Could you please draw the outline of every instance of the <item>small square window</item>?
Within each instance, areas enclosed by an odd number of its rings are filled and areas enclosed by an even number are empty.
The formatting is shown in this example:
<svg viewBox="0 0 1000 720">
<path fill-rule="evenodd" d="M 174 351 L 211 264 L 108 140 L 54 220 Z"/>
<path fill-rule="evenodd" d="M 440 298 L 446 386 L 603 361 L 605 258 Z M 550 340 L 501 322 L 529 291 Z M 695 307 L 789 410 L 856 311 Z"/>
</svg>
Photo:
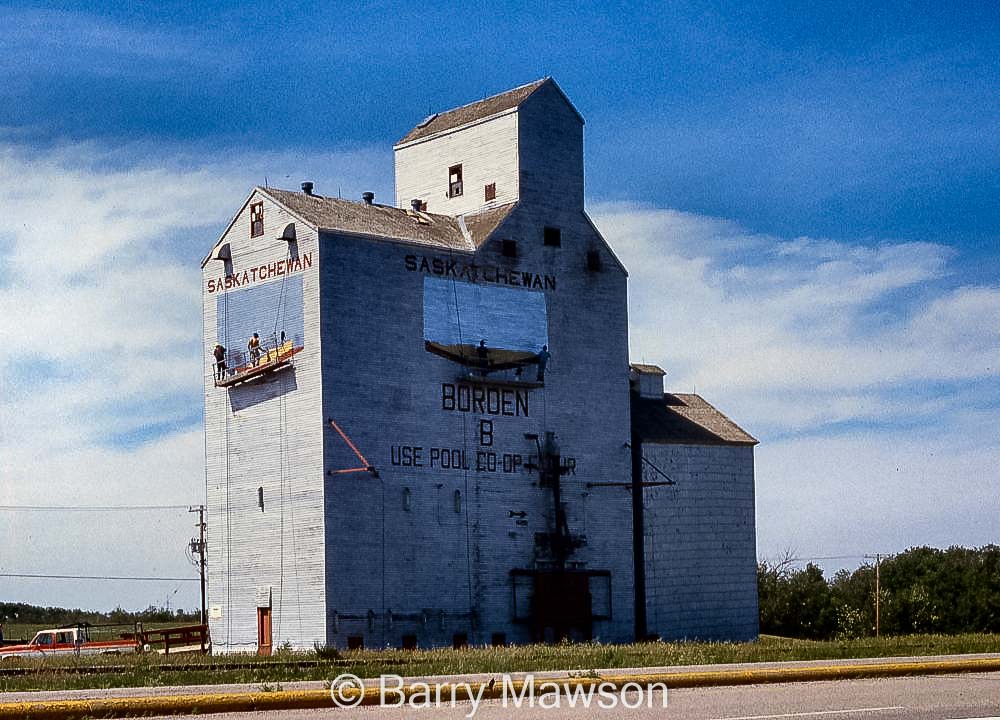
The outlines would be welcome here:
<svg viewBox="0 0 1000 720">
<path fill-rule="evenodd" d="M 517 256 L 517 241 L 510 239 L 503 239 L 501 242 L 501 253 L 503 257 L 516 258 Z"/>
<path fill-rule="evenodd" d="M 251 204 L 250 209 L 250 237 L 258 237 L 264 235 L 264 206 L 263 201 Z"/>
<path fill-rule="evenodd" d="M 363 636 L 348 636 L 347 641 L 347 648 L 350 650 L 359 650 L 364 648 Z"/>
<path fill-rule="evenodd" d="M 491 201 L 496 199 L 496 183 L 491 183 L 485 186 L 485 201 Z"/>
<path fill-rule="evenodd" d="M 462 175 L 463 177 L 462 164 L 449 167 L 449 172 L 448 197 L 457 197 L 463 195 L 463 184 Z"/>
<path fill-rule="evenodd" d="M 417 650 L 417 639 L 416 635 L 410 634 L 408 635 L 403 635 L 401 641 L 402 639 L 402 649 L 407 650 Z"/>
<path fill-rule="evenodd" d="M 543 236 L 543 245 L 551 247 L 561 247 L 561 228 L 548 227 L 544 227 Z"/>
</svg>

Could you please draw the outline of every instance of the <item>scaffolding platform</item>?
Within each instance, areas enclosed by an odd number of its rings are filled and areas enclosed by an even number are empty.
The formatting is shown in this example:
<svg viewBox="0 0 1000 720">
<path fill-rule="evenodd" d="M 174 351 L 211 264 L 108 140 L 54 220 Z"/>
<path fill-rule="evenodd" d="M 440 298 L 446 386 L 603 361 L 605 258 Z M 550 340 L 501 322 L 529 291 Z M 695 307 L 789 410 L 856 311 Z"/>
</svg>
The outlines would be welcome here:
<svg viewBox="0 0 1000 720">
<path fill-rule="evenodd" d="M 256 361 L 248 361 L 236 367 L 221 379 L 215 379 L 215 387 L 231 387 L 292 366 L 292 358 L 303 349 L 303 346 L 293 346 L 292 341 L 288 341 L 279 347 L 268 350 L 262 349 L 260 356 Z"/>
</svg>

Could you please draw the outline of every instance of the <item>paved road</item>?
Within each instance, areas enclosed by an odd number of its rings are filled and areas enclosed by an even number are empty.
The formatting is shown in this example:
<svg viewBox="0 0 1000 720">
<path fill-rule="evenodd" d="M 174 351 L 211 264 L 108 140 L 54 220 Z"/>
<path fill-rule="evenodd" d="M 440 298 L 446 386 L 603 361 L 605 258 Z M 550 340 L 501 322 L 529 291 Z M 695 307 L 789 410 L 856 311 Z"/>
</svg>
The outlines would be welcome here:
<svg viewBox="0 0 1000 720">
<path fill-rule="evenodd" d="M 540 719 L 549 720 L 574 720 L 587 717 L 596 720 L 651 720 L 655 718 L 675 718 L 679 720 L 950 720 L 962 718 L 997 718 L 1000 714 L 1000 673 L 988 673 L 867 680 L 781 684 L 677 690 L 668 692 L 668 708 L 662 709 L 659 695 L 639 708 L 590 709 L 570 708 L 563 697 L 561 707 L 552 709 L 504 706 L 500 701 L 483 702 L 472 716 L 478 720 Z M 250 718 L 277 720 L 402 720 L 459 720 L 470 716 L 474 707 L 469 703 L 459 703 L 456 707 L 430 708 L 368 708 L 199 715 L 204 720 L 243 720 Z M 631 705 L 640 700 L 637 693 L 626 697 Z"/>
</svg>

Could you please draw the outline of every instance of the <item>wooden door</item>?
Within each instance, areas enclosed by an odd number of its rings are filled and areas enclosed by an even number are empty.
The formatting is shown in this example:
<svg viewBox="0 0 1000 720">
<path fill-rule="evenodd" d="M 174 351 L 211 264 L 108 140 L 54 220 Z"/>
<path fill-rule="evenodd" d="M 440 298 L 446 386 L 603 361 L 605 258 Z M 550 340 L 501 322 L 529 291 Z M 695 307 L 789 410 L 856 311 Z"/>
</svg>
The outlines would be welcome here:
<svg viewBox="0 0 1000 720">
<path fill-rule="evenodd" d="M 257 616 L 258 634 L 258 655 L 269 656 L 272 654 L 272 641 L 271 612 L 270 608 L 259 607 Z"/>
</svg>

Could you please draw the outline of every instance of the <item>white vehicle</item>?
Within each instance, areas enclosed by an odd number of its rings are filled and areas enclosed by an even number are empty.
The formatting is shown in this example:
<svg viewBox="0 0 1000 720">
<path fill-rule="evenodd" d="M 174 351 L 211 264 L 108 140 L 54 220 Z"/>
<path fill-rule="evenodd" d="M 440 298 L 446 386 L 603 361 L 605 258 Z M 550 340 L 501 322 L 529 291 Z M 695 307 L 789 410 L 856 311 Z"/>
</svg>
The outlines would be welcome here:
<svg viewBox="0 0 1000 720">
<path fill-rule="evenodd" d="M 134 638 L 124 638 L 112 640 L 92 641 L 89 635 L 89 628 L 83 624 L 74 627 L 43 630 L 36 633 L 32 640 L 27 644 L 6 646 L 0 647 L 0 661 L 12 658 L 41 657 L 71 654 L 75 655 L 131 653 L 138 651 L 139 646 Z"/>
</svg>

